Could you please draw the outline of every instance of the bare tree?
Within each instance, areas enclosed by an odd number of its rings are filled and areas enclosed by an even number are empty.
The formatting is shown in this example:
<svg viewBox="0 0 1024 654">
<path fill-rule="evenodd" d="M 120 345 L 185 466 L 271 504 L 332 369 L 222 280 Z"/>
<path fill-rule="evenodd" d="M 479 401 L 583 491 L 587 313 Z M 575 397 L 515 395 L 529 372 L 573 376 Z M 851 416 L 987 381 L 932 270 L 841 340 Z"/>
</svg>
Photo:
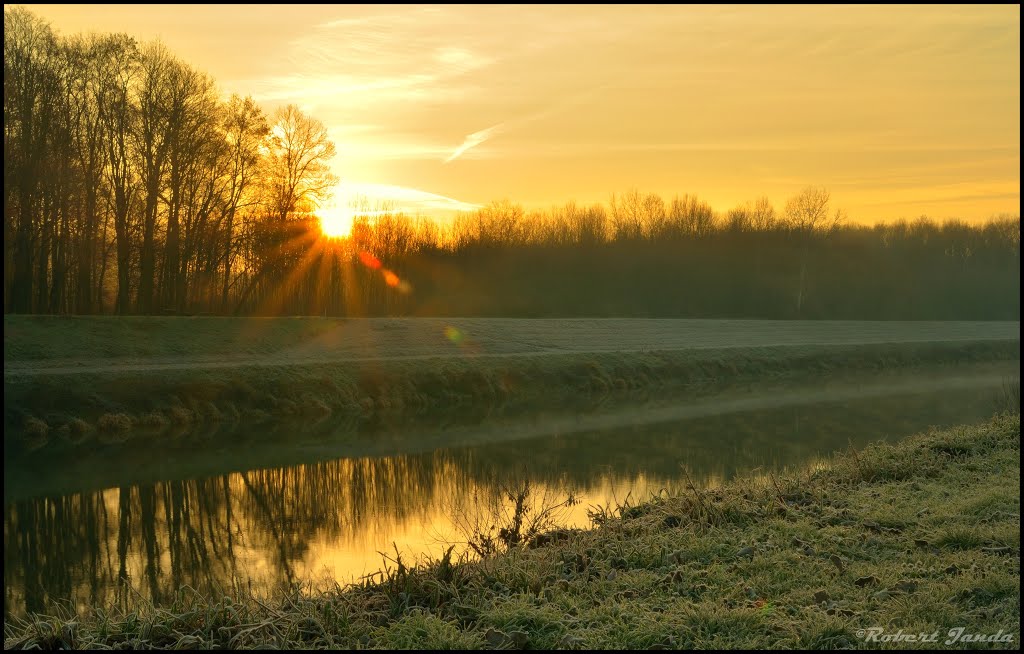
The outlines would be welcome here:
<svg viewBox="0 0 1024 654">
<path fill-rule="evenodd" d="M 132 209 L 140 182 L 132 164 L 132 139 L 138 114 L 132 95 L 133 86 L 139 72 L 137 43 L 126 35 L 112 35 L 103 39 L 98 45 L 99 53 L 98 73 L 100 77 L 97 108 L 107 150 L 105 176 L 108 204 L 113 215 L 116 249 L 117 271 L 117 289 L 115 309 L 118 313 L 127 313 L 130 309 L 130 295 L 133 252 L 133 238 Z"/>
<path fill-rule="evenodd" d="M 490 245 L 513 243 L 521 243 L 523 234 L 522 228 L 525 216 L 525 211 L 523 206 L 505 199 L 498 201 L 493 201 L 476 212 L 474 216 L 476 224 L 476 235 L 478 243 Z"/>
<path fill-rule="evenodd" d="M 79 313 L 91 314 L 100 301 L 98 273 L 103 247 L 100 241 L 101 188 L 103 175 L 108 159 L 105 141 L 109 136 L 105 131 L 99 105 L 103 89 L 103 78 L 102 74 L 104 38 L 93 35 L 87 38 L 78 38 L 67 42 L 65 49 L 74 66 L 69 83 L 68 95 L 75 146 L 72 153 L 80 173 L 80 210 L 76 240 L 77 265 L 75 310 Z"/>
<path fill-rule="evenodd" d="M 145 200 L 142 224 L 143 228 L 137 304 L 141 313 L 153 313 L 154 300 L 156 265 L 156 249 L 155 234 L 162 181 L 167 163 L 167 155 L 170 142 L 170 88 L 169 77 L 175 62 L 172 56 L 162 44 L 154 43 L 145 48 L 141 54 L 141 67 L 138 94 L 139 119 L 136 123 L 135 145 L 138 156 Z"/>
<path fill-rule="evenodd" d="M 631 189 L 618 198 L 613 193 L 610 200 L 610 209 L 611 219 L 614 230 L 614 238 L 620 240 L 639 239 L 644 235 L 643 204 L 643 197 L 637 189 Z"/>
<path fill-rule="evenodd" d="M 767 197 L 763 196 L 752 202 L 748 202 L 729 211 L 726 217 L 725 228 L 731 231 L 753 231 L 762 232 L 771 230 L 776 226 L 777 222 L 774 208 Z"/>
<path fill-rule="evenodd" d="M 227 151 L 221 149 L 224 144 L 217 129 L 218 106 L 214 84 L 210 78 L 177 61 L 172 61 L 167 70 L 168 97 L 167 136 L 167 174 L 165 200 L 167 207 L 167 221 L 161 295 L 164 306 L 180 311 L 186 298 L 189 266 L 197 263 L 196 236 L 209 220 L 215 198 L 219 195 L 220 177 L 225 171 L 218 170 L 219 155 Z"/>
<path fill-rule="evenodd" d="M 268 280 L 274 293 L 283 297 L 287 294 L 292 302 L 301 300 L 295 288 L 283 289 L 282 284 L 287 285 L 298 282 L 288 280 L 296 269 L 302 267 L 313 270 L 309 263 L 311 241 L 318 231 L 311 224 L 312 213 L 329 198 L 339 179 L 330 172 L 329 161 L 337 152 L 322 122 L 305 114 L 294 105 L 289 105 L 275 112 L 269 139 L 270 145 L 263 177 L 270 218 L 253 227 L 253 242 L 259 251 L 259 260 L 253 263 L 258 270 L 250 278 L 236 305 L 236 312 L 242 308 L 259 285 Z"/>
<path fill-rule="evenodd" d="M 41 210 L 43 169 L 47 156 L 47 143 L 57 93 L 56 76 L 57 41 L 49 25 L 23 8 L 15 7 L 4 11 L 4 145 L 5 293 L 5 308 L 15 312 L 29 312 L 33 310 L 33 278 L 38 259 L 38 233 L 36 219 Z"/>
<path fill-rule="evenodd" d="M 224 110 L 223 126 L 225 139 L 229 147 L 230 162 L 229 166 L 227 198 L 224 210 L 225 232 L 223 261 L 224 269 L 221 302 L 222 311 L 227 308 L 234 260 L 237 250 L 234 246 L 237 227 L 237 215 L 239 210 L 251 207 L 258 203 L 258 195 L 251 193 L 258 174 L 261 157 L 261 150 L 265 148 L 269 129 L 264 113 L 249 96 L 243 99 L 234 94 Z"/>
<path fill-rule="evenodd" d="M 843 223 L 845 215 L 841 210 L 830 215 L 830 193 L 826 188 L 809 186 L 793 197 L 788 200 L 785 210 L 785 220 L 790 228 L 806 234 L 817 233 L 830 233 Z"/>
<path fill-rule="evenodd" d="M 771 229 L 777 224 L 777 220 L 774 207 L 765 195 L 755 200 L 748 210 L 751 229 L 759 231 L 766 231 Z"/>
<path fill-rule="evenodd" d="M 694 195 L 686 194 L 674 198 L 669 208 L 668 223 L 665 233 L 675 235 L 704 236 L 714 231 L 715 227 L 715 215 L 711 206 Z"/>
<path fill-rule="evenodd" d="M 807 292 L 807 274 L 809 250 L 811 241 L 819 237 L 827 237 L 846 221 L 846 213 L 838 209 L 834 214 L 830 214 L 830 193 L 826 188 L 810 186 L 788 200 L 785 210 L 785 219 L 788 227 L 797 233 L 800 241 L 800 269 L 796 300 L 796 311 L 798 316 L 802 314 Z"/>
<path fill-rule="evenodd" d="M 607 228 L 607 218 L 605 210 L 599 203 L 588 207 L 580 207 L 572 202 L 566 204 L 562 210 L 569 238 L 569 242 L 581 245 L 593 245 L 605 241 Z"/>
<path fill-rule="evenodd" d="M 330 195 L 339 178 L 330 172 L 329 162 L 336 154 L 335 145 L 330 139 L 325 127 L 320 121 L 305 114 L 296 105 L 289 105 L 275 112 L 272 130 L 272 145 L 270 171 L 275 188 L 274 199 L 279 219 L 284 222 L 290 213 L 302 208 L 312 210 L 321 205 Z"/>
</svg>

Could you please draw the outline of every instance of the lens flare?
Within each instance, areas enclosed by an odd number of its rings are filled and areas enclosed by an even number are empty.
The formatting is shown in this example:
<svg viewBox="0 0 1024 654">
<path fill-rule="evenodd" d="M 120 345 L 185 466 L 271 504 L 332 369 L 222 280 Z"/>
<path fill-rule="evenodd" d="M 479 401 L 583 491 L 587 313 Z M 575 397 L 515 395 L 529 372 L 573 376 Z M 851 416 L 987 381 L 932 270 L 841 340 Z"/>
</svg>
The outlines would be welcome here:
<svg viewBox="0 0 1024 654">
<path fill-rule="evenodd" d="M 382 262 L 369 252 L 363 251 L 359 253 L 359 257 L 362 263 L 368 267 L 375 270 L 382 267 Z"/>
<path fill-rule="evenodd" d="M 446 326 L 444 330 L 445 337 L 452 342 L 457 345 L 461 344 L 464 339 L 464 334 L 460 330 L 455 327 L 451 326 Z"/>
<path fill-rule="evenodd" d="M 380 270 L 385 283 L 390 287 L 395 289 L 399 292 L 405 294 L 411 293 L 413 289 L 410 283 L 406 280 L 401 279 L 396 273 L 384 267 L 381 261 L 374 255 L 366 251 L 360 251 L 358 255 L 359 259 L 364 265 L 373 270 Z"/>
</svg>

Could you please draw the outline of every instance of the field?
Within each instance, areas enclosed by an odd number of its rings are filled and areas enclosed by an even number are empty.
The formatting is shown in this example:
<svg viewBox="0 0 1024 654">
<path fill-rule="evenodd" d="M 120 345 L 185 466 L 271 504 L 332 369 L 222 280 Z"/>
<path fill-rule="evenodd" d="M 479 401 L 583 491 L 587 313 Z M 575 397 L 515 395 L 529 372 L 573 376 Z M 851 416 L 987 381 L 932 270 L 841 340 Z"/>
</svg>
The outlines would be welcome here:
<svg viewBox="0 0 1024 654">
<path fill-rule="evenodd" d="M 830 375 L 1019 360 L 1019 322 L 892 322 L 591 319 L 586 320 L 229 318 L 191 317 L 70 318 L 5 316 L 5 430 L 5 452 L 49 446 L 74 447 L 90 441 L 114 442 L 142 433 L 159 434 L 211 423 L 255 423 L 284 418 L 365 420 L 371 417 L 408 417 L 441 411 L 489 411 L 497 407 L 533 411 L 581 402 L 608 402 L 658 394 L 680 399 L 693 398 L 736 384 L 784 380 L 812 380 Z"/>
<path fill-rule="evenodd" d="M 162 370 L 320 363 L 357 360 L 387 360 L 441 357 L 621 353 L 679 350 L 795 346 L 825 346 L 962 341 L 1019 340 L 1020 322 L 930 321 L 784 321 L 762 320 L 423 318 L 334 319 L 330 318 L 103 317 L 4 316 L 5 378 L 38 374 L 59 374 L 116 370 Z"/>
<path fill-rule="evenodd" d="M 786 478 L 744 478 L 717 488 L 656 497 L 642 504 L 594 508 L 595 530 L 559 532 L 480 561 L 454 561 L 446 557 L 420 568 L 407 568 L 399 558 L 385 559 L 386 570 L 379 579 L 352 588 L 300 589 L 275 597 L 255 597 L 241 585 L 209 598 L 184 587 L 167 605 L 155 606 L 140 600 L 79 616 L 33 616 L 5 621 L 5 649 L 118 647 L 197 648 L 414 648 L 619 649 L 977 647 L 971 639 L 992 638 L 985 646 L 1017 649 L 1020 633 L 1020 428 L 1019 413 L 1005 413 L 984 424 L 919 435 L 901 442 L 838 454 L 828 463 Z M 897 634 L 924 634 L 935 642 L 885 642 Z"/>
</svg>

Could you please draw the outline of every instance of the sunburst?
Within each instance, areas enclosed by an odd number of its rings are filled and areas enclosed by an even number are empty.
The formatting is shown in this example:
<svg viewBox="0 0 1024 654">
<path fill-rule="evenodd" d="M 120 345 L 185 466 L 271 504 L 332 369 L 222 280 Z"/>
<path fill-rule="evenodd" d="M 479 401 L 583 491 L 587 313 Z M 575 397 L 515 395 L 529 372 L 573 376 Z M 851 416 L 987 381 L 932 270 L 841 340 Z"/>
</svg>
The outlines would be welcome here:
<svg viewBox="0 0 1024 654">
<path fill-rule="evenodd" d="M 321 229 L 324 235 L 330 238 L 346 238 L 350 236 L 353 222 L 353 212 L 346 206 L 336 204 L 323 207 L 317 210 L 316 214 L 319 219 Z"/>
</svg>

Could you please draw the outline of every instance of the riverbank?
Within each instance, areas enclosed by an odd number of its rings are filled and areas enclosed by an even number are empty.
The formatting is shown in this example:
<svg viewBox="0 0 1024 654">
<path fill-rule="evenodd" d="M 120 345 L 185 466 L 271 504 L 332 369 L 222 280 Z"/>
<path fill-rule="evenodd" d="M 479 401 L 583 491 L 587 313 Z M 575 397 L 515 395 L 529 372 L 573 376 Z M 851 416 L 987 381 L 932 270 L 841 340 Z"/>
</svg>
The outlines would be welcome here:
<svg viewBox="0 0 1024 654">
<path fill-rule="evenodd" d="M 596 320 L 550 321 L 471 319 L 458 328 L 438 319 L 341 320 L 337 319 L 101 318 L 5 317 L 5 454 L 43 449 L 75 449 L 96 441 L 107 444 L 167 435 L 208 425 L 253 425 L 274 420 L 366 420 L 416 417 L 431 412 L 492 410 L 535 412 L 578 404 L 636 401 L 639 397 L 696 398 L 747 383 L 823 380 L 836 373 L 874 373 L 928 366 L 958 366 L 1020 360 L 1019 323 L 888 323 L 749 321 Z"/>
<path fill-rule="evenodd" d="M 518 414 L 487 406 L 481 411 L 440 412 L 391 421 L 281 420 L 256 426 L 216 423 L 155 438 L 134 438 L 121 442 L 27 452 L 5 460 L 4 489 L 6 502 L 60 496 L 178 480 L 195 480 L 252 470 L 314 464 L 343 458 L 388 461 L 396 457 L 424 457 L 440 451 L 496 452 L 494 465 L 504 468 L 500 461 L 518 462 L 546 486 L 557 486 L 571 478 L 576 488 L 587 485 L 594 475 L 574 476 L 582 459 L 601 467 L 632 462 L 625 470 L 674 479 L 679 476 L 678 460 L 686 460 L 694 470 L 726 470 L 740 453 L 750 453 L 749 468 L 759 466 L 757 453 L 785 465 L 798 465 L 809 453 L 835 452 L 853 443 L 860 447 L 880 438 L 900 438 L 934 425 L 950 426 L 985 419 L 997 407 L 993 399 L 1007 379 L 1016 377 L 1020 366 L 1003 362 L 942 369 L 934 366 L 870 374 L 832 375 L 825 379 L 769 383 L 762 381 L 694 399 L 604 402 L 598 406 Z M 665 438 L 667 425 L 678 425 L 684 437 Z M 799 422 L 797 434 L 786 432 Z"/>
<path fill-rule="evenodd" d="M 260 598 L 249 595 L 241 586 L 220 597 L 203 597 L 184 588 L 169 605 L 155 607 L 144 602 L 78 616 L 5 620 L 5 648 L 111 647 L 482 648 L 704 648 L 977 647 L 967 638 L 990 637 L 987 646 L 1017 649 L 1020 635 L 1020 413 L 1003 415 L 985 423 L 924 434 L 890 445 L 877 445 L 835 456 L 830 462 L 786 478 L 746 478 L 718 487 L 593 512 L 597 529 L 580 532 L 554 532 L 540 542 L 480 561 L 441 560 L 414 570 L 392 559 L 383 578 L 358 587 Z M 892 641 L 897 635 L 923 634 L 937 642 Z"/>
</svg>

